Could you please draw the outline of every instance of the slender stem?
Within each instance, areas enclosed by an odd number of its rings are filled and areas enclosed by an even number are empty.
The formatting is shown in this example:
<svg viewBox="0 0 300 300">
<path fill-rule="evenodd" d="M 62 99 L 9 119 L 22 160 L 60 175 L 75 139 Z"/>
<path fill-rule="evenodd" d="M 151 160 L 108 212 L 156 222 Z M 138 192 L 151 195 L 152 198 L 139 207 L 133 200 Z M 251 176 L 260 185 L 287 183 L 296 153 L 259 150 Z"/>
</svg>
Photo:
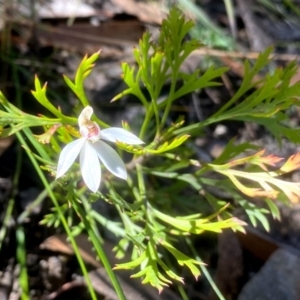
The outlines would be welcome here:
<svg viewBox="0 0 300 300">
<path fill-rule="evenodd" d="M 160 127 L 161 129 L 160 123 L 159 112 L 157 100 L 158 99 L 158 95 L 159 91 L 156 90 L 156 87 L 154 82 L 151 90 L 151 92 L 149 88 L 149 92 L 151 96 L 151 105 L 152 105 L 155 117 L 156 125 L 156 136 L 159 136 L 160 132 Z"/>
<path fill-rule="evenodd" d="M 16 168 L 16 172 L 15 172 L 12 184 L 12 194 L 8 202 L 8 204 L 3 222 L 3 224 L 0 231 L 0 249 L 1 251 L 2 244 L 5 237 L 8 225 L 11 218 L 15 203 L 15 196 L 17 193 L 17 187 L 19 180 L 21 170 L 22 154 L 21 148 L 19 146 L 17 157 Z"/>
<path fill-rule="evenodd" d="M 20 268 L 19 281 L 21 289 L 21 300 L 30 300 L 29 294 L 29 290 L 28 277 L 26 259 L 26 243 L 24 229 L 22 226 L 18 225 L 16 231 L 16 238 L 17 244 L 16 255 Z M 21 147 L 18 147 L 18 152 L 17 156 L 16 169 L 13 180 L 12 185 L 12 193 L 11 197 L 9 201 L 9 210 L 10 208 L 9 215 L 11 216 L 15 201 L 15 197 L 17 193 L 18 189 L 18 185 L 21 171 L 22 158 L 22 154 Z M 6 223 L 3 223 L 4 227 Z"/>
<path fill-rule="evenodd" d="M 151 221 L 150 218 L 151 217 L 148 212 L 148 203 L 146 195 L 146 187 L 144 179 L 144 177 L 141 165 L 137 163 L 136 168 L 138 182 L 139 194 L 139 201 L 143 201 L 144 206 L 145 222 L 147 228 L 148 221 L 150 223 L 152 223 L 152 219 Z"/>
<path fill-rule="evenodd" d="M 81 85 L 77 86 L 76 88 L 76 92 L 77 96 L 81 102 L 84 107 L 89 105 L 89 102 L 86 96 L 83 85 L 84 79 L 81 80 Z"/>
<path fill-rule="evenodd" d="M 21 291 L 21 299 L 24 300 L 30 300 L 29 293 L 28 278 L 26 262 L 26 249 L 24 228 L 22 226 L 18 225 L 16 232 L 16 236 L 17 244 L 16 254 L 17 260 L 20 266 L 19 283 L 20 283 Z"/>
<path fill-rule="evenodd" d="M 175 88 L 175 84 L 173 80 L 172 81 L 171 87 L 170 89 L 170 93 L 167 99 L 167 102 L 160 125 L 160 130 L 162 129 L 166 122 L 167 118 L 168 118 L 172 103 L 172 95 L 174 94 Z"/>
<path fill-rule="evenodd" d="M 146 189 L 143 174 L 142 169 L 140 164 L 138 164 L 136 165 L 137 179 L 138 179 L 139 195 L 140 201 L 145 201 L 146 199 Z"/>
<path fill-rule="evenodd" d="M 14 198 L 10 198 L 8 202 L 8 205 L 6 210 L 5 215 L 3 222 L 3 224 L 0 230 L 0 250 L 1 250 L 4 238 L 5 238 L 9 222 L 11 218 L 15 203 L 15 199 Z"/>
<path fill-rule="evenodd" d="M 152 98 L 152 103 L 155 116 L 156 124 L 156 136 L 159 136 L 160 134 L 160 130 L 162 126 L 160 124 L 159 112 L 157 102 L 156 102 L 158 97 L 154 97 L 156 98 Z"/>
<path fill-rule="evenodd" d="M 190 239 L 189 238 L 185 238 L 186 242 L 190 248 L 193 254 L 197 261 L 201 262 L 200 267 L 206 278 L 216 294 L 219 298 L 221 300 L 226 300 L 212 278 L 205 265 L 201 259 L 198 255 Z"/>
<path fill-rule="evenodd" d="M 86 280 L 87 286 L 91 296 L 93 300 L 97 300 L 97 297 L 92 285 L 90 278 L 83 260 L 81 256 L 77 245 L 69 227 L 66 218 L 61 210 L 57 200 L 45 176 L 37 162 L 34 156 L 29 149 L 25 140 L 21 134 L 18 131 L 16 134 L 21 144 L 26 146 L 25 150 L 28 156 L 36 170 L 50 197 L 58 213 L 64 228 L 67 234 L 72 246 L 80 267 Z"/>
<path fill-rule="evenodd" d="M 179 292 L 182 299 L 183 300 L 189 300 L 189 299 L 182 285 L 178 284 L 177 288 Z"/>
<path fill-rule="evenodd" d="M 126 300 L 125 296 L 118 280 L 115 274 L 112 269 L 107 257 L 100 242 L 99 241 L 99 233 L 98 233 L 94 223 L 89 221 L 88 217 L 90 217 L 89 211 L 87 211 L 87 209 L 84 211 L 77 201 L 73 201 L 73 205 L 75 209 L 81 218 L 85 226 L 85 228 L 89 236 L 102 263 L 111 281 L 120 300 Z M 84 203 L 86 201 L 83 197 L 82 199 Z"/>
<path fill-rule="evenodd" d="M 150 121 L 153 115 L 153 104 L 151 103 L 148 110 L 146 111 L 146 115 L 140 131 L 139 137 L 143 140 L 144 137 Z"/>
<path fill-rule="evenodd" d="M 178 68 L 180 68 L 176 65 L 174 65 L 174 67 L 172 69 L 172 75 L 170 91 L 168 96 L 166 106 L 160 125 L 160 130 L 162 129 L 166 122 L 167 118 L 168 118 L 171 107 L 173 100 L 173 98 L 175 91 L 178 75 Z M 176 54 L 173 56 L 178 57 Z"/>
</svg>

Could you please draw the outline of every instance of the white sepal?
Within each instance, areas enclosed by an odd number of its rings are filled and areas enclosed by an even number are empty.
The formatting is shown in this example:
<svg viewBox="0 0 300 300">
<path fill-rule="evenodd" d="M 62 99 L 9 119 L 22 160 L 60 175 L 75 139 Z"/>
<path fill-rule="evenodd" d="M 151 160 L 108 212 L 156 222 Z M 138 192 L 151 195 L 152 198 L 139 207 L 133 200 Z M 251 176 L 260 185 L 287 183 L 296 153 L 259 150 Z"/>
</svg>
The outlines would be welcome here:
<svg viewBox="0 0 300 300">
<path fill-rule="evenodd" d="M 85 138 L 80 138 L 80 139 L 73 141 L 65 146 L 61 152 L 59 157 L 58 164 L 57 168 L 56 179 L 64 175 L 75 161 L 84 144 L 86 140 Z"/>
<path fill-rule="evenodd" d="M 116 151 L 111 147 L 105 143 L 101 141 L 97 141 L 99 142 L 92 144 L 92 145 L 97 153 L 99 158 L 105 167 L 113 174 L 118 177 L 126 180 L 127 178 L 127 173 L 126 168 L 124 163 Z"/>
<path fill-rule="evenodd" d="M 84 181 L 89 189 L 95 193 L 99 188 L 101 180 L 101 170 L 97 153 L 93 147 L 91 142 L 87 141 L 86 141 L 81 151 L 80 156 L 80 163 L 81 173 Z"/>
<path fill-rule="evenodd" d="M 135 135 L 122 128 L 118 128 L 112 127 L 111 128 L 103 129 L 100 134 L 100 138 L 106 140 L 113 142 L 119 141 L 127 144 L 134 145 L 138 144 L 142 144 L 145 143 L 141 140 Z"/>
</svg>

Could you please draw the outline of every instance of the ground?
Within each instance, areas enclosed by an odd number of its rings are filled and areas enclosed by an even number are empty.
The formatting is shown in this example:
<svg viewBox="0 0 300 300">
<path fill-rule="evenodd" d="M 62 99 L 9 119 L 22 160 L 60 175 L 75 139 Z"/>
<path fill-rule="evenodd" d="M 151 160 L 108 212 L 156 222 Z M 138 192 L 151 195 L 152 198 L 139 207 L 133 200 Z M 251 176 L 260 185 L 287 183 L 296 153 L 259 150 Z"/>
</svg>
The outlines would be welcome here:
<svg viewBox="0 0 300 300">
<path fill-rule="evenodd" d="M 54 104 L 66 112 L 71 111 L 77 99 L 67 91 L 61 75 L 73 76 L 80 61 L 86 53 L 91 54 L 101 49 L 101 58 L 86 83 L 87 96 L 91 99 L 98 117 L 113 126 L 117 119 L 131 120 L 131 127 L 139 126 L 138 116 L 142 110 L 134 97 L 127 97 L 116 103 L 108 102 L 126 87 L 120 78 L 122 61 L 133 62 L 132 50 L 145 30 L 149 30 L 154 38 L 164 17 L 163 6 L 168 7 L 168 1 L 96 0 L 72 3 L 62 8 L 64 1 L 52 1 L 51 8 L 36 5 L 36 18 L 30 15 L 31 1 L 23 1 L 14 6 L 8 1 L 1 1 L 0 8 L 4 17 L 1 23 L 1 54 L 0 89 L 13 104 L 21 104 L 24 111 L 35 114 L 44 112 L 30 94 L 35 73 L 43 82 L 48 80 L 48 91 L 54 100 Z M 0 299 L 18 299 L 20 295 L 19 275 L 22 271 L 16 259 L 21 242 L 20 234 L 26 236 L 26 260 L 31 299 L 90 299 L 77 262 L 63 232 L 54 228 L 45 227 L 39 223 L 49 211 L 50 201 L 44 196 L 43 201 L 37 201 L 43 187 L 28 159 L 15 138 L 11 136 L 0 140 L 0 206 L 2 226 L 0 232 L 1 259 L 0 264 Z M 299 9 L 294 5 L 285 5 L 278 1 L 270 1 L 270 6 L 264 6 L 258 1 L 239 0 L 226 10 L 225 1 L 196 1 L 196 7 L 206 14 L 208 23 L 202 21 L 180 0 L 173 2 L 198 24 L 194 37 L 201 39 L 206 46 L 194 52 L 184 65 L 185 70 L 191 70 L 200 63 L 204 65 L 214 60 L 230 69 L 222 87 L 205 89 L 179 100 L 173 108 L 171 118 L 175 119 L 183 113 L 190 124 L 204 119 L 211 115 L 228 100 L 228 96 L 240 85 L 244 74 L 243 58 L 254 59 L 269 45 L 274 45 L 275 56 L 272 67 L 284 67 L 288 62 L 298 58 L 299 52 L 298 42 L 300 34 Z M 208 265 L 208 270 L 226 299 L 237 299 L 243 287 L 256 273 L 277 249 L 294 249 L 296 254 L 300 246 L 299 234 L 300 228 L 298 203 L 288 207 L 278 203 L 282 214 L 281 222 L 269 219 L 271 226 L 270 233 L 263 228 L 247 228 L 247 236 L 226 231 L 218 236 L 206 234 L 194 239 L 196 248 L 201 248 L 201 257 Z M 217 126 L 208 127 L 205 137 L 199 137 L 195 142 L 199 158 L 205 161 L 217 157 L 231 138 L 235 137 L 239 141 L 251 141 L 268 152 L 286 158 L 299 151 L 298 146 L 285 140 L 281 148 L 274 138 L 260 126 L 241 122 L 225 122 Z M 83 258 L 88 265 L 93 285 L 100 299 L 117 299 L 100 264 L 96 259 L 86 236 L 82 234 L 77 239 Z M 122 285 L 129 299 L 181 299 L 176 288 L 168 290 L 158 296 L 157 292 L 140 284 L 140 280 L 130 281 L 128 274 L 120 273 Z M 189 299 L 218 299 L 204 275 L 196 282 L 189 274 L 184 274 L 186 281 L 185 289 Z M 299 126 L 299 108 L 289 111 L 290 121 L 293 126 Z M 107 252 L 111 253 L 111 237 L 107 234 Z M 294 172 L 289 179 L 299 182 L 299 172 Z M 12 181 L 16 170 L 21 170 L 18 182 Z M 101 210 L 110 213 L 109 206 L 99 204 Z M 299 80 L 298 74 L 291 80 L 295 82 Z M 112 254 L 111 263 L 115 265 L 116 261 Z M 242 213 L 237 210 L 237 215 L 243 217 Z M 41 133 L 40 129 L 36 129 L 35 134 Z M 231 8 L 234 17 L 230 17 Z"/>
</svg>

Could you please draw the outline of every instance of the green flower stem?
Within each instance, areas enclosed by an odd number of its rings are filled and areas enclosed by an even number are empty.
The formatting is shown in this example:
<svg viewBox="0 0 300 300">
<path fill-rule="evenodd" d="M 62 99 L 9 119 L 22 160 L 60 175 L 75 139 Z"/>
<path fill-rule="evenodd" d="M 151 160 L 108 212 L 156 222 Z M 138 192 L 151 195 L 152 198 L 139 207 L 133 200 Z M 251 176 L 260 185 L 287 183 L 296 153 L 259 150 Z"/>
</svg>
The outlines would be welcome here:
<svg viewBox="0 0 300 300">
<path fill-rule="evenodd" d="M 142 168 L 140 164 L 137 164 L 136 167 L 137 177 L 138 181 L 139 193 L 139 201 L 145 201 L 146 199 L 146 189 L 143 174 Z"/>
<path fill-rule="evenodd" d="M 73 117 L 66 116 L 61 113 L 59 118 L 51 118 L 43 116 L 41 117 L 36 116 L 25 113 L 14 105 L 8 101 L 1 91 L 0 92 L 0 103 L 4 106 L 8 113 L 4 113 L 4 115 L 1 115 L 1 111 L 0 110 L 1 122 L 2 122 L 6 120 L 11 123 L 17 123 L 24 122 L 32 124 L 29 126 L 34 126 L 51 125 L 58 123 L 71 124 L 77 124 L 77 119 Z M 18 96 L 18 106 L 21 107 L 21 102 L 19 98 L 21 96 Z M 35 124 L 36 121 L 36 125 Z"/>
<path fill-rule="evenodd" d="M 129 235 L 133 236 L 137 233 L 142 232 L 143 229 L 139 226 L 132 222 L 127 214 L 123 212 L 119 206 L 116 207 L 120 216 L 120 217 L 122 220 L 124 228 L 125 228 L 123 237 L 126 237 L 126 235 L 131 234 Z"/>
<path fill-rule="evenodd" d="M 85 107 L 89 105 L 89 102 L 86 96 L 83 85 L 79 85 L 81 86 L 77 86 L 76 90 L 76 94 L 79 99 L 84 107 Z M 83 79 L 82 82 L 83 84 Z"/>
<path fill-rule="evenodd" d="M 189 299 L 182 285 L 178 285 L 177 288 L 179 292 L 182 299 L 183 300 L 189 300 Z"/>
<path fill-rule="evenodd" d="M 153 115 L 153 104 L 151 103 L 148 110 L 147 110 L 144 121 L 141 128 L 139 136 L 140 139 L 143 140 L 147 130 L 148 130 L 149 125 L 149 121 L 150 122 Z"/>
<path fill-rule="evenodd" d="M 0 230 L 0 249 L 1 251 L 3 241 L 6 235 L 7 228 L 12 215 L 15 203 L 15 196 L 17 192 L 17 185 L 18 185 L 21 168 L 22 156 L 22 152 L 20 147 L 19 146 L 17 157 L 16 168 L 16 172 L 15 172 L 12 184 L 13 184 L 13 188 L 12 195 L 8 202 L 8 204 L 3 222 L 3 224 Z"/>
<path fill-rule="evenodd" d="M 21 299 L 24 300 L 30 300 L 29 294 L 28 277 L 26 263 L 26 249 L 24 228 L 22 226 L 18 225 L 16 232 L 16 236 L 17 244 L 16 254 L 17 260 L 20 266 L 19 283 L 20 283 L 21 291 Z"/>
<path fill-rule="evenodd" d="M 209 283 L 216 294 L 219 298 L 221 300 L 226 300 L 217 286 L 211 277 L 205 265 L 201 259 L 198 255 L 190 239 L 189 238 L 185 238 L 187 244 L 190 248 L 193 254 L 197 261 L 201 262 L 200 267 L 205 276 L 205 277 L 209 282 Z"/>
<path fill-rule="evenodd" d="M 45 118 L 43 117 L 41 118 L 29 115 L 21 116 L 13 115 L 1 116 L 1 111 L 0 114 L 0 125 L 5 125 L 13 123 L 13 124 L 17 124 L 17 125 L 20 129 L 28 127 L 43 126 L 51 126 L 59 123 L 66 124 L 75 124 L 77 123 L 77 119 L 68 117 L 60 119 L 58 118 Z"/>
<path fill-rule="evenodd" d="M 225 113 L 219 116 L 216 116 L 216 114 L 209 118 L 204 121 L 193 124 L 177 129 L 173 130 L 175 135 L 188 134 L 194 134 L 196 131 L 197 133 L 201 130 L 210 125 L 230 119 L 233 120 L 231 119 L 237 120 L 237 118 L 243 119 L 241 118 L 246 118 L 249 114 L 248 112 L 244 112 L 239 114 L 235 114 L 228 112 L 230 113 Z"/>
<path fill-rule="evenodd" d="M 172 77 L 170 91 L 167 100 L 166 107 L 164 111 L 162 119 L 160 125 L 160 130 L 162 129 L 166 122 L 167 118 L 168 118 L 171 107 L 173 100 L 173 98 L 175 91 L 177 79 L 177 66 L 175 70 L 172 70 Z"/>
<path fill-rule="evenodd" d="M 125 231 L 121 226 L 99 214 L 99 213 L 93 210 L 93 211 L 90 212 L 90 216 L 102 226 L 113 233 L 114 233 L 115 236 L 120 237 L 124 237 L 126 236 L 126 232 Z M 118 211 L 120 214 L 119 210 L 119 207 L 117 206 Z"/>
<path fill-rule="evenodd" d="M 129 175 L 127 180 L 128 184 L 128 185 L 133 195 L 137 202 L 140 202 L 141 201 L 141 197 L 138 189 L 135 184 L 135 183 L 131 177 Z"/>
<path fill-rule="evenodd" d="M 154 111 L 156 123 L 156 136 L 159 136 L 160 134 L 160 130 L 162 127 L 160 124 L 159 112 L 157 102 L 157 97 L 153 97 L 155 98 L 152 98 L 152 106 Z"/>
<path fill-rule="evenodd" d="M 149 206 L 146 195 L 147 191 L 144 179 L 144 176 L 141 165 L 137 163 L 136 168 L 137 176 L 139 192 L 139 203 L 141 200 L 144 205 L 142 209 L 144 210 L 145 218 L 145 224 L 147 229 L 149 225 L 147 224 L 152 224 L 151 215 L 151 211 L 149 214 L 148 210 Z"/>
<path fill-rule="evenodd" d="M 34 156 L 28 148 L 28 146 L 25 140 L 21 134 L 17 131 L 16 135 L 21 144 L 26 146 L 25 150 L 28 156 L 36 170 L 49 195 L 58 213 L 65 230 L 69 238 L 75 254 L 86 281 L 88 289 L 93 300 L 97 300 L 96 294 L 94 290 L 84 262 L 81 256 L 77 245 L 69 227 L 66 218 L 61 210 L 57 200 L 51 188 L 48 183 L 46 178 L 44 174 L 40 168 Z"/>
<path fill-rule="evenodd" d="M 124 237 L 129 234 L 132 236 L 138 232 L 142 232 L 142 228 L 131 221 L 130 217 L 125 213 L 121 207 L 117 205 L 116 208 L 122 220 L 124 229 L 121 229 L 124 231 L 121 233 L 119 228 L 117 233 L 115 230 L 114 233 L 118 236 Z M 115 191 L 110 182 L 106 182 L 106 186 L 110 193 L 113 197 L 117 197 L 116 191 Z M 135 191 L 132 191 L 138 203 L 141 200 L 139 192 L 137 188 Z M 128 179 L 128 183 L 131 189 L 132 187 L 132 180 L 129 176 Z M 110 222 L 108 221 L 106 228 L 108 228 Z"/>
<path fill-rule="evenodd" d="M 0 250 L 1 250 L 4 239 L 6 235 L 7 230 L 9 222 L 11 218 L 15 203 L 15 199 L 14 198 L 10 198 L 8 202 L 8 203 L 5 214 L 2 227 L 1 226 L 0 233 Z"/>
<path fill-rule="evenodd" d="M 16 254 L 17 260 L 20 266 L 19 282 L 21 289 L 21 300 L 30 300 L 29 293 L 28 276 L 26 264 L 26 248 L 24 228 L 18 224 L 16 231 L 16 237 L 17 245 Z M 16 172 L 15 172 L 12 184 L 13 184 L 13 188 L 11 197 L 9 201 L 7 212 L 5 219 L 3 223 L 4 230 L 7 223 L 8 223 L 13 211 L 15 201 L 15 197 L 17 193 L 20 174 L 21 171 L 22 155 L 21 147 L 19 147 L 18 150 L 16 168 Z M 3 236 L 5 236 L 5 231 Z"/>
<path fill-rule="evenodd" d="M 78 214 L 81 218 L 89 237 L 90 238 L 101 261 L 106 270 L 107 273 L 111 281 L 120 300 L 126 300 L 125 296 L 117 278 L 115 274 L 112 269 L 107 257 L 100 242 L 99 241 L 99 232 L 98 234 L 97 229 L 95 226 L 94 222 L 91 222 L 89 212 L 90 207 L 91 206 L 86 203 L 85 204 L 85 212 L 82 208 L 78 203 L 79 202 L 74 201 L 72 204 Z M 83 203 L 87 201 L 83 198 L 81 198 L 83 202 Z"/>
</svg>

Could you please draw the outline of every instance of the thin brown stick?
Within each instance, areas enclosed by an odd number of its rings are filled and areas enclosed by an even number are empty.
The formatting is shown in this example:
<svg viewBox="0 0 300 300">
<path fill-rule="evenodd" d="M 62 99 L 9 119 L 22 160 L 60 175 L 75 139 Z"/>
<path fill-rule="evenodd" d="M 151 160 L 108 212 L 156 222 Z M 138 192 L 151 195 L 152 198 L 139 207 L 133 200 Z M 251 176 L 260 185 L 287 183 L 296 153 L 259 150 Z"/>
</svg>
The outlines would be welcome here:
<svg viewBox="0 0 300 300">
<path fill-rule="evenodd" d="M 229 51 L 225 51 L 209 48 L 204 47 L 194 51 L 193 54 L 203 55 L 207 55 L 216 57 L 220 57 L 225 58 L 223 57 L 238 58 L 257 59 L 258 57 L 261 53 L 259 52 L 249 52 Z M 282 54 L 274 53 L 269 56 L 270 59 L 288 61 L 294 61 L 292 60 L 300 61 L 300 55 L 286 54 Z"/>
</svg>

